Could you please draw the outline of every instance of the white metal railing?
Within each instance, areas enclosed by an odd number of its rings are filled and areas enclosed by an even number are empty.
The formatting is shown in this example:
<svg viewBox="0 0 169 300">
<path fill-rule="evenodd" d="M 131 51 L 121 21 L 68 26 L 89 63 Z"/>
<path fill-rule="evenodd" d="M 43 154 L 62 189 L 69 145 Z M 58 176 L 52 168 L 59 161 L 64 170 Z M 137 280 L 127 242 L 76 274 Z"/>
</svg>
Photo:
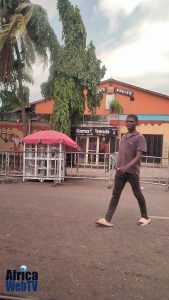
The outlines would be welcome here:
<svg viewBox="0 0 169 300">
<path fill-rule="evenodd" d="M 0 151 L 0 175 L 3 179 L 7 181 L 9 178 L 10 177 L 22 176 L 23 172 L 23 152 Z"/>
<path fill-rule="evenodd" d="M 98 179 L 105 180 L 111 185 L 114 179 L 116 162 L 117 162 L 118 153 L 116 152 L 112 154 L 85 152 L 63 152 L 59 154 L 63 158 L 64 155 L 64 166 L 65 170 L 62 175 L 62 180 L 64 173 L 64 178 L 75 178 Z M 160 157 L 147 156 L 143 156 L 142 160 L 142 164 L 140 176 L 140 180 L 146 183 L 165 185 L 169 190 L 169 163 L 168 158 Z M 12 177 L 23 177 L 23 162 L 24 152 L 10 152 L 0 151 L 0 175 L 5 181 Z M 52 161 L 53 174 L 50 179 L 57 183 L 60 178 L 60 174 L 58 164 L 57 164 L 59 152 L 54 157 Z M 48 153 L 48 157 L 52 157 L 53 153 Z M 44 175 L 44 181 L 46 178 Z M 49 161 L 50 164 L 50 158 Z"/>
</svg>

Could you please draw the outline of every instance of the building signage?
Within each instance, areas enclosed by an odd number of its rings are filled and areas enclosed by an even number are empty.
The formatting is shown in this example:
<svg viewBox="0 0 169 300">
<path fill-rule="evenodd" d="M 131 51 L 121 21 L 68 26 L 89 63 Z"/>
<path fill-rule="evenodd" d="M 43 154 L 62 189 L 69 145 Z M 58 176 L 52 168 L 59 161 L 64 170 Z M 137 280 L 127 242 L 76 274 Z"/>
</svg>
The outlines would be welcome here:
<svg viewBox="0 0 169 300">
<path fill-rule="evenodd" d="M 101 93 L 106 93 L 107 91 L 107 89 L 105 87 L 100 89 L 96 92 Z"/>
<path fill-rule="evenodd" d="M 84 135 L 82 136 L 116 136 L 118 134 L 118 130 L 117 127 L 80 127 L 76 128 L 76 135 L 80 136 Z"/>
<path fill-rule="evenodd" d="M 130 97 L 133 96 L 133 92 L 123 89 L 119 88 L 114 88 L 114 93 L 117 93 L 125 95 Z"/>
</svg>

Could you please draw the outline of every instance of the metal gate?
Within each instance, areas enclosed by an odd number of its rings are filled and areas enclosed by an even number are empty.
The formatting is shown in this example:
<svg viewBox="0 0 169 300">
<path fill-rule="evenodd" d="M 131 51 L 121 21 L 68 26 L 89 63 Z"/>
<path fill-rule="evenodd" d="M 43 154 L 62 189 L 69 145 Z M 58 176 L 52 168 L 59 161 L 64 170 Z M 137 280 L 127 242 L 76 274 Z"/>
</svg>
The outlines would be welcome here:
<svg viewBox="0 0 169 300">
<path fill-rule="evenodd" d="M 105 180 L 110 186 L 113 182 L 115 173 L 115 169 L 118 153 L 116 152 L 112 154 L 99 153 L 79 152 L 64 152 L 65 158 L 65 179 L 71 178 L 95 180 Z M 146 156 L 142 156 L 142 164 L 140 176 L 140 181 L 146 183 L 164 185 L 169 191 L 169 162 L 168 158 L 160 157 Z M 0 175 L 1 179 L 6 181 L 14 177 L 20 177 L 22 180 L 23 174 L 23 152 L 6 152 L 0 151 Z M 56 177 L 54 181 L 59 183 L 59 176 L 56 171 Z"/>
<path fill-rule="evenodd" d="M 22 177 L 23 171 L 23 152 L 10 152 L 0 151 L 0 177 L 3 181 L 7 181 L 13 177 Z"/>
</svg>

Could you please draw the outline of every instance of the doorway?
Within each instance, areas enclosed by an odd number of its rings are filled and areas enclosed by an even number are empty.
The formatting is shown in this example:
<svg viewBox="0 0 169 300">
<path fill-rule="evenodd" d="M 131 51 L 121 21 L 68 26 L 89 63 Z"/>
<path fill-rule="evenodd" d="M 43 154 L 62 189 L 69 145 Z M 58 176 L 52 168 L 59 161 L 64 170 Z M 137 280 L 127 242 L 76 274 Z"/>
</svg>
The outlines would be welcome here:
<svg viewBox="0 0 169 300">
<path fill-rule="evenodd" d="M 89 136 L 88 147 L 88 163 L 91 164 L 96 163 L 96 159 L 97 145 L 97 137 L 92 137 L 94 136 L 90 137 Z"/>
</svg>

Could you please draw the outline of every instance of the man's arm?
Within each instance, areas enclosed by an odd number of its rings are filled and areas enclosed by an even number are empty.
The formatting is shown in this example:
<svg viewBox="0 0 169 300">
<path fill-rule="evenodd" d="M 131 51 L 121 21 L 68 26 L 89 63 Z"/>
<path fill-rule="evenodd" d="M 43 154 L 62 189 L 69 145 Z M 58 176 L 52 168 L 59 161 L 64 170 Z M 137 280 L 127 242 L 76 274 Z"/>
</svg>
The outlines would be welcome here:
<svg viewBox="0 0 169 300">
<path fill-rule="evenodd" d="M 115 170 L 118 172 L 123 173 L 127 172 L 127 170 L 137 163 L 139 160 L 140 162 L 141 156 L 142 158 L 142 153 L 141 151 L 137 151 L 135 158 L 130 161 L 129 163 L 124 166 L 120 167 Z"/>
</svg>

